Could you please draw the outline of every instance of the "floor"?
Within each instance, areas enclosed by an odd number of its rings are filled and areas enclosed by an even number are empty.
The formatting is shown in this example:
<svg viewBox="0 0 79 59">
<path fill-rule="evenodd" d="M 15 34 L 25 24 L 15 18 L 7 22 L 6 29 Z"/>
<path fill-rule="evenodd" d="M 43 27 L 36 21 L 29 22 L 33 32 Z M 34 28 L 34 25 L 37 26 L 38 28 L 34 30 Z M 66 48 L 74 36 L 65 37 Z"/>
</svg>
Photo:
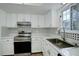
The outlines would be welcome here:
<svg viewBox="0 0 79 59">
<path fill-rule="evenodd" d="M 33 53 L 32 56 L 43 56 L 43 53 L 41 52 L 37 53 Z"/>
<path fill-rule="evenodd" d="M 18 54 L 13 55 L 15 56 L 30 56 L 32 54 L 30 53 L 22 53 Z"/>
<path fill-rule="evenodd" d="M 29 54 L 31 53 L 26 53 L 16 54 L 13 56 L 43 56 L 42 52 L 38 52 L 40 53 L 35 53 Z"/>
</svg>

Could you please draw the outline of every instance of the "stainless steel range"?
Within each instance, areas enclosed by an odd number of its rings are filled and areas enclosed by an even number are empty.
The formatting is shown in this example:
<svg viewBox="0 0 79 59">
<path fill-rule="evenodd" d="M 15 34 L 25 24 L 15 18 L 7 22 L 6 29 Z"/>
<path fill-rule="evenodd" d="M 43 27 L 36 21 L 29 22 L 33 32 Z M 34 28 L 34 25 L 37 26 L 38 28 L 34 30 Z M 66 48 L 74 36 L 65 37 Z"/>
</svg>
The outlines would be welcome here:
<svg viewBox="0 0 79 59">
<path fill-rule="evenodd" d="M 18 31 L 18 35 L 14 38 L 14 48 L 15 54 L 20 53 L 31 53 L 31 22 L 17 22 Z"/>
</svg>

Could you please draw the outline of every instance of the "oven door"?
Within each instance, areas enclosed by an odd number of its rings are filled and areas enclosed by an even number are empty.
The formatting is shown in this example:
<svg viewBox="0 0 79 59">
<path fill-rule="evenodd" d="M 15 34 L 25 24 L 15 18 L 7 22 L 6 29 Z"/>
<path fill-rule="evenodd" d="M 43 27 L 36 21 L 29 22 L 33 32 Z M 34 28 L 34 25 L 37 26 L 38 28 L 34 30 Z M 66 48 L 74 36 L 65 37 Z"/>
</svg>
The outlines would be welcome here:
<svg viewBox="0 0 79 59">
<path fill-rule="evenodd" d="M 14 52 L 15 54 L 22 53 L 31 53 L 31 42 L 14 42 Z"/>
</svg>

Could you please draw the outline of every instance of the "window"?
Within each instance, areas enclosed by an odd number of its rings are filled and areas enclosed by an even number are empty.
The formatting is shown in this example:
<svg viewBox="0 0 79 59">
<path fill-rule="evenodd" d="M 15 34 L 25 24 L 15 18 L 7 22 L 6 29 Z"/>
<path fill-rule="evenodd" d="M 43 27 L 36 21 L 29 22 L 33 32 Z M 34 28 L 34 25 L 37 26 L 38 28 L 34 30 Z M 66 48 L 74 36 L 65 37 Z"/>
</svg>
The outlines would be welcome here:
<svg viewBox="0 0 79 59">
<path fill-rule="evenodd" d="M 79 4 L 78 4 L 74 6 L 72 8 L 72 30 L 79 30 Z"/>
<path fill-rule="evenodd" d="M 71 25 L 70 14 L 70 9 L 66 10 L 63 12 L 63 26 L 66 28 L 64 29 L 69 29 L 67 30 L 71 29 Z"/>
<path fill-rule="evenodd" d="M 64 11 L 63 12 L 63 25 L 65 29 L 70 30 L 79 30 L 79 4 L 75 4 L 77 5 L 71 7 L 71 8 Z"/>
</svg>

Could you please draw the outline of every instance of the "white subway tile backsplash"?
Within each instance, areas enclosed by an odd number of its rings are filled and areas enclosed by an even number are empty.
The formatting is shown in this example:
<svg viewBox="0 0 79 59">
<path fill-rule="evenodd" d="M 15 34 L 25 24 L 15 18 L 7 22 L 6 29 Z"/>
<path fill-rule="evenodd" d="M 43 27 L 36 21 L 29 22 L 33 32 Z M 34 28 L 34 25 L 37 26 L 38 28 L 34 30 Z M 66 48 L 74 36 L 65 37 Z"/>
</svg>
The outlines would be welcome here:
<svg viewBox="0 0 79 59">
<path fill-rule="evenodd" d="M 32 28 L 32 37 L 52 37 L 54 35 L 52 34 L 56 34 L 56 29 L 54 28 Z M 13 28 L 4 28 L 6 27 L 2 28 L 2 32 L 1 30 L 2 34 L 2 37 L 13 37 L 18 35 L 18 33 L 17 29 Z"/>
<path fill-rule="evenodd" d="M 10 28 L 4 27 L 1 29 L 1 37 L 13 37 L 17 35 L 17 29 Z"/>
<path fill-rule="evenodd" d="M 65 34 L 65 38 L 68 42 L 70 39 L 71 44 L 73 41 L 74 45 L 76 42 L 78 45 L 79 41 L 79 32 L 67 32 L 66 30 Z M 63 33 L 63 32 L 62 31 L 62 33 Z"/>
<path fill-rule="evenodd" d="M 51 35 L 56 34 L 56 29 L 50 28 L 42 28 L 38 29 L 40 28 L 34 28 L 36 29 L 32 29 L 32 36 L 35 36 L 33 37 L 38 36 L 45 36 L 43 37 L 49 36 L 53 36 Z"/>
</svg>

